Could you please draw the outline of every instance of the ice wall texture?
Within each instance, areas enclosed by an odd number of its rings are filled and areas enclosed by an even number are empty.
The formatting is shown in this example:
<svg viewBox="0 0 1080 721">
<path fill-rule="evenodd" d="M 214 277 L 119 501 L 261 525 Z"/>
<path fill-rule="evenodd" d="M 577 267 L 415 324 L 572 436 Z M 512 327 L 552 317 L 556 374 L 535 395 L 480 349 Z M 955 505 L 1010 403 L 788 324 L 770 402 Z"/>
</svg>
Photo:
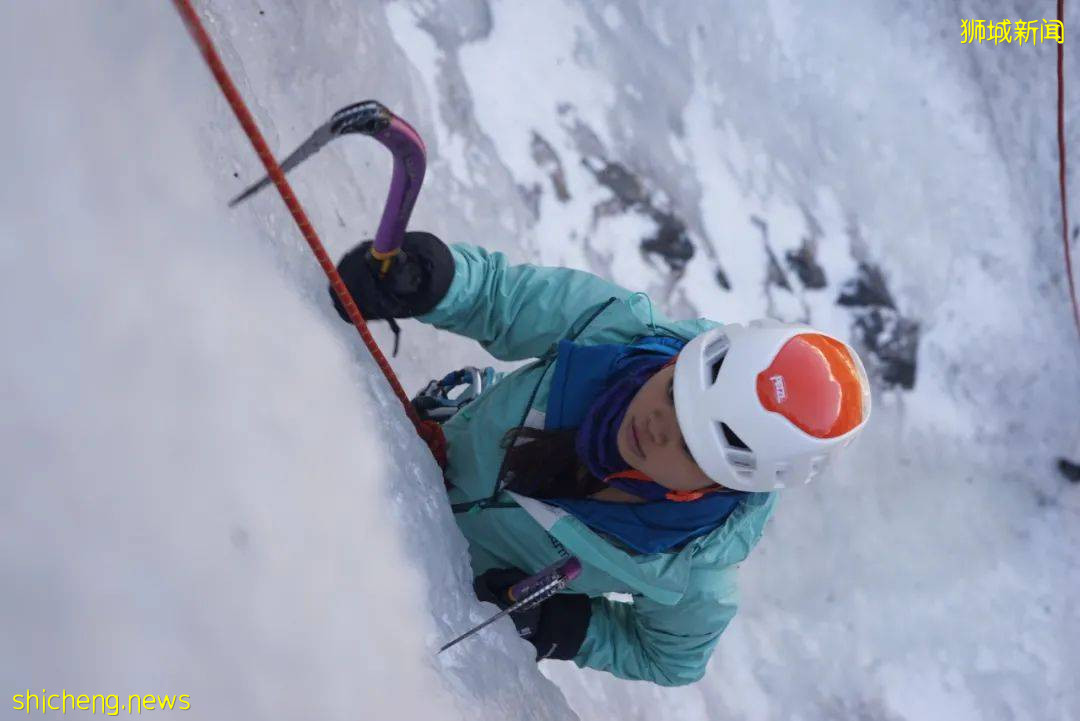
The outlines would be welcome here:
<svg viewBox="0 0 1080 721">
<path fill-rule="evenodd" d="M 437 660 L 437 647 L 486 613 L 472 595 L 465 544 L 451 518 L 437 468 L 354 334 L 336 320 L 320 280 L 302 272 L 292 227 L 275 217 L 227 212 L 224 203 L 235 180 L 224 147 L 246 166 L 253 159 L 170 4 L 13 3 L 0 10 L 0 85 L 10 103 L 1 120 L 8 177 L 0 191 L 0 405 L 0 575 L 0 683 L 5 711 L 15 712 L 14 694 L 89 694 L 186 694 L 191 707 L 184 715 L 199 719 L 421 718 L 441 719 L 568 718 L 572 712 L 505 625 Z M 242 64 L 233 65 L 256 104 Z"/>
<path fill-rule="evenodd" d="M 1022 3 L 845 3 L 829 7 L 786 0 L 759 3 L 271 2 L 224 1 L 199 5 L 273 147 L 288 151 L 335 108 L 375 96 L 410 120 L 424 134 L 432 160 L 413 226 L 504 250 L 515 258 L 588 268 L 650 294 L 668 313 L 740 320 L 765 314 L 806 321 L 912 360 L 910 382 L 894 382 L 881 372 L 873 423 L 830 481 L 789 493 L 759 549 L 743 567 L 743 609 L 719 646 L 704 682 L 687 689 L 657 689 L 554 663 L 543 665 L 581 718 L 683 718 L 1064 719 L 1080 715 L 1070 671 L 1077 664 L 1077 494 L 1054 471 L 1055 456 L 1080 454 L 1078 347 L 1068 311 L 1057 222 L 1052 46 L 960 46 L 961 17 L 1041 19 L 1051 8 Z M 358 142 L 328 149 L 292 175 L 295 185 L 334 256 L 374 231 L 390 165 L 380 148 Z M 185 159 L 202 195 L 224 199 L 261 171 L 225 109 L 178 41 L 166 61 L 195 90 L 159 115 L 198 132 Z M 355 343 L 333 328 L 317 270 L 277 199 L 266 193 L 238 215 L 207 218 L 207 238 L 224 226 L 246 241 L 241 267 L 265 263 L 284 279 L 271 297 L 287 296 L 359 358 Z M 455 537 L 416 475 L 390 473 L 386 481 L 406 556 L 420 571 L 419 592 L 436 636 L 476 611 L 463 602 L 460 538 L 432 556 L 433 544 L 410 544 L 426 521 L 439 523 L 438 539 Z M 533 713 L 569 713 L 523 662 L 524 652 L 504 633 L 442 667 L 439 687 L 490 711 L 537 692 Z M 102 39 L 95 52 L 149 85 L 160 85 L 149 39 L 137 63 L 126 49 L 153 13 L 115 12 L 81 18 Z M 484 360 L 474 346 L 409 323 L 399 367 L 410 389 L 451 365 Z M 323 492 L 345 507 L 361 501 L 335 486 Z M 48 107 L 50 93 L 24 90 L 25 104 Z M 397 426 L 377 431 L 380 445 L 406 429 Z M 94 77 L 94 64 L 76 64 L 75 78 Z M 1070 120 L 1077 117 L 1076 84 L 1070 80 Z M 94 112 L 111 117 L 115 104 L 96 104 Z M 890 303 L 871 291 L 880 276 Z M 437 341 L 441 358 L 432 368 L 429 349 Z M 215 252 L 236 252 L 234 243 L 215 243 Z M 75 45 L 73 30 L 52 52 Z M 103 157 L 73 167 L 107 167 Z M 40 135 L 48 124 L 22 121 Z M 1080 146 L 1074 121 L 1069 145 Z M 1066 28 L 1080 21 L 1072 7 Z"/>
</svg>

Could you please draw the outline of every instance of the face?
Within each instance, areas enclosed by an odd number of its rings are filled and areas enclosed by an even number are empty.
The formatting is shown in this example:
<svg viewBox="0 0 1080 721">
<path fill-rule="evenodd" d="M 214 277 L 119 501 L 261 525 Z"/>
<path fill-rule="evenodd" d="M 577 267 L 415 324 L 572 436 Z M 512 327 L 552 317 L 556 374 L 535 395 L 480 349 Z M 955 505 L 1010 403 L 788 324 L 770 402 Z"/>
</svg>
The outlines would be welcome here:
<svg viewBox="0 0 1080 721">
<path fill-rule="evenodd" d="M 715 485 L 693 460 L 685 444 L 677 421 L 672 392 L 674 364 L 655 373 L 634 396 L 618 431 L 617 442 L 619 452 L 625 462 L 654 479 L 659 484 L 673 490 L 691 491 Z"/>
</svg>

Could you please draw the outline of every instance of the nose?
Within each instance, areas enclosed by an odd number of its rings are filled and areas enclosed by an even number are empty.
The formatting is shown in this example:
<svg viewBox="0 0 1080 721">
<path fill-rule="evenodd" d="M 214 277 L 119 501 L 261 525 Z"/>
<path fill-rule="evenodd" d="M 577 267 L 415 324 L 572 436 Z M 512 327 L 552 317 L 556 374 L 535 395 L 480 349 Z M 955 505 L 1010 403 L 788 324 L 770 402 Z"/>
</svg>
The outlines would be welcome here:
<svg viewBox="0 0 1080 721">
<path fill-rule="evenodd" d="M 654 445 L 660 447 L 666 446 L 677 438 L 676 421 L 672 414 L 659 409 L 655 409 L 649 414 L 648 430 Z"/>
</svg>

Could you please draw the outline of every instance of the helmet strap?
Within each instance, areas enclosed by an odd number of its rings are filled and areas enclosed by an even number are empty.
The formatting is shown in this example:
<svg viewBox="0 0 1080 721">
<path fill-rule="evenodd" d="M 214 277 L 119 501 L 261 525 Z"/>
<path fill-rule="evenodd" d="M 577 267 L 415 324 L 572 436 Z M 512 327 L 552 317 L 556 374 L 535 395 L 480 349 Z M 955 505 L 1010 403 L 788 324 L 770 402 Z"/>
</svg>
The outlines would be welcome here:
<svg viewBox="0 0 1080 721">
<path fill-rule="evenodd" d="M 655 482 L 651 477 L 637 470 L 632 469 L 611 474 L 602 479 L 605 483 L 639 497 L 646 501 L 652 501 L 667 500 L 675 502 L 689 502 L 698 500 L 708 493 L 721 490 L 721 486 L 714 486 L 696 490 L 686 491 L 669 489 Z"/>
</svg>

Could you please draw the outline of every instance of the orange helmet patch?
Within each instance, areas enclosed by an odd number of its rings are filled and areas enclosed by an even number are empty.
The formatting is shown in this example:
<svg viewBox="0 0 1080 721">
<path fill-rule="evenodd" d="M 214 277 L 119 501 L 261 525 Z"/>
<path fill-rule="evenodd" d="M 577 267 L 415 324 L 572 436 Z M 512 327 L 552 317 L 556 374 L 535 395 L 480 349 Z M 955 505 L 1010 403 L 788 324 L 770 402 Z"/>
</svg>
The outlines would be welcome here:
<svg viewBox="0 0 1080 721">
<path fill-rule="evenodd" d="M 785 343 L 767 368 L 758 374 L 756 385 L 757 395 L 764 408 L 782 415 L 803 431 L 817 438 L 836 438 L 859 426 L 865 418 L 868 392 L 865 378 L 848 348 L 836 340 L 822 334 L 804 333 L 795 336 Z"/>
</svg>

